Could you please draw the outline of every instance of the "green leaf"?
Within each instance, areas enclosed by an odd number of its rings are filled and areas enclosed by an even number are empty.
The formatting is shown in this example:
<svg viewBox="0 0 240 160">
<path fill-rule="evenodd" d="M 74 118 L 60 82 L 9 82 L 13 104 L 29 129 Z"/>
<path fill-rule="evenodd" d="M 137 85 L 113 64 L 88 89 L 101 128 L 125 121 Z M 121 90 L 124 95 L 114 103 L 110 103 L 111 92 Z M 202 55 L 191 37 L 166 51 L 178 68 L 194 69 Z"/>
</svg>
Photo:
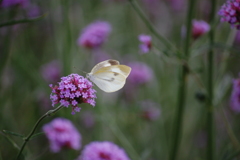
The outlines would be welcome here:
<svg viewBox="0 0 240 160">
<path fill-rule="evenodd" d="M 229 92 L 228 91 L 230 88 L 232 84 L 232 77 L 228 75 L 225 75 L 225 76 L 220 79 L 222 80 L 217 81 L 215 85 L 215 91 L 214 89 L 215 96 L 214 101 L 214 105 L 217 106 L 221 103 L 222 103 L 223 100 Z"/>
<path fill-rule="evenodd" d="M 24 138 L 24 135 L 21 135 L 21 134 L 10 131 L 6 130 L 3 130 L 3 133 L 15 136 L 19 137 Z"/>
<path fill-rule="evenodd" d="M 240 150 L 238 150 L 226 158 L 226 160 L 235 160 L 235 158 L 238 158 L 236 157 L 240 155 Z"/>
<path fill-rule="evenodd" d="M 8 135 L 4 134 L 3 135 L 13 146 L 15 148 L 18 150 L 20 150 L 20 147 L 15 143 L 13 139 L 11 139 Z"/>
<path fill-rule="evenodd" d="M 218 49 L 227 50 L 235 53 L 239 53 L 239 49 L 233 46 L 227 45 L 223 43 L 219 43 L 217 42 L 212 45 L 208 44 L 207 44 L 199 46 L 201 47 L 195 48 L 192 50 L 191 58 L 192 57 L 198 56 L 204 54 L 210 49 Z"/>
<path fill-rule="evenodd" d="M 8 143 L 9 141 L 11 145 L 12 144 L 14 148 L 18 150 L 19 152 L 20 148 L 17 144 L 16 144 L 14 140 L 10 138 L 7 134 L 18 136 L 22 136 L 22 135 L 12 132 L 4 130 L 3 129 L 2 133 L 4 137 L 8 140 Z M 22 155 L 21 153 L 20 158 L 19 160 L 24 160 L 25 158 L 23 154 Z"/>
<path fill-rule="evenodd" d="M 41 132 L 34 134 L 31 138 L 30 140 L 31 140 L 39 136 L 44 134 L 44 132 Z"/>
</svg>

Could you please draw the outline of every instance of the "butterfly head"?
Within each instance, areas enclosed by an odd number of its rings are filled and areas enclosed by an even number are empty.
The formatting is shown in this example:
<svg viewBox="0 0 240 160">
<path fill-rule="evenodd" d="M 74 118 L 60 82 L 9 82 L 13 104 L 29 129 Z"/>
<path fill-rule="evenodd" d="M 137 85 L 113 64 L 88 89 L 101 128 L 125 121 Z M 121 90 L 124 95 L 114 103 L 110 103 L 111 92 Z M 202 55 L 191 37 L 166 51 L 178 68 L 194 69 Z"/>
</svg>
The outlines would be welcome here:
<svg viewBox="0 0 240 160">
<path fill-rule="evenodd" d="M 86 78 L 90 79 L 91 76 L 90 73 L 87 73 L 86 76 Z"/>
</svg>

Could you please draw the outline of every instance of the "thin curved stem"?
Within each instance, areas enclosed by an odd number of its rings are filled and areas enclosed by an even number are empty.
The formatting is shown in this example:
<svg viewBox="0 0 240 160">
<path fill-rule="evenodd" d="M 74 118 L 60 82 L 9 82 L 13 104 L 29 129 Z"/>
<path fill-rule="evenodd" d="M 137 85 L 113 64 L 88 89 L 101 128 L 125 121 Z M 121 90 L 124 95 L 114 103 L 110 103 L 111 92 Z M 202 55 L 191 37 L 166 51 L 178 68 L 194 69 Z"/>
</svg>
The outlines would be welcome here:
<svg viewBox="0 0 240 160">
<path fill-rule="evenodd" d="M 40 20 L 46 16 L 48 14 L 44 14 L 40 16 L 35 18 L 29 19 L 14 20 L 2 23 L 1 25 L 0 23 L 0 29 L 2 27 L 18 24 L 25 23 L 34 22 Z"/>
<path fill-rule="evenodd" d="M 142 20 L 146 25 L 151 32 L 155 35 L 157 39 L 163 43 L 166 47 L 167 49 L 173 51 L 173 48 L 176 49 L 175 46 L 171 43 L 165 38 L 160 34 L 157 31 L 151 23 L 146 17 L 137 5 L 134 0 L 129 0 L 130 3 L 133 8 Z"/>
<path fill-rule="evenodd" d="M 52 115 L 62 108 L 63 106 L 61 105 L 59 106 L 55 109 L 54 110 L 50 110 L 41 117 L 40 117 L 36 123 L 35 124 L 33 128 L 29 134 L 24 140 L 24 142 L 22 146 L 21 147 L 16 159 L 19 160 L 23 150 L 25 146 L 32 136 L 37 128 L 37 127 L 42 120 L 47 117 Z"/>
</svg>

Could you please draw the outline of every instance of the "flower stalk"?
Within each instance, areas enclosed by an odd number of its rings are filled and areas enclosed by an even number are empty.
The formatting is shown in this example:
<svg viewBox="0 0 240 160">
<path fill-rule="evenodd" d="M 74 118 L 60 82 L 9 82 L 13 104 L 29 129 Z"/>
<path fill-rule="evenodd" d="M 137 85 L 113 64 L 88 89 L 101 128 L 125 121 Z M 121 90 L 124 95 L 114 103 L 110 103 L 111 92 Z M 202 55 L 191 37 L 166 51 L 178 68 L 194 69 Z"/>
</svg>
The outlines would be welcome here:
<svg viewBox="0 0 240 160">
<path fill-rule="evenodd" d="M 208 98 L 206 103 L 207 115 L 206 119 L 207 125 L 207 135 L 208 139 L 207 144 L 207 158 L 205 159 L 212 160 L 214 159 L 214 141 L 215 143 L 214 136 L 214 128 L 213 124 L 214 120 L 214 112 L 213 101 L 214 97 L 213 90 L 213 81 L 214 65 L 214 61 L 213 63 L 214 57 L 213 55 L 214 53 L 212 48 L 210 48 L 207 57 L 208 62 L 207 67 L 208 72 L 207 79 L 207 86 Z M 214 45 L 214 29 L 213 27 L 215 14 L 216 6 L 216 0 L 211 0 L 211 9 L 210 20 L 211 28 L 209 34 L 209 40 L 210 46 Z"/>
<path fill-rule="evenodd" d="M 174 123 L 173 128 L 173 139 L 172 144 L 170 150 L 169 160 L 175 160 L 178 154 L 178 151 L 181 138 L 182 128 L 182 124 L 183 120 L 184 112 L 186 97 L 187 80 L 188 70 L 185 64 L 182 64 L 181 69 L 180 67 L 180 72 L 179 81 L 180 79 L 178 91 L 177 108 L 175 115 Z M 187 27 L 186 38 L 183 53 L 184 53 L 183 57 L 185 57 L 185 61 L 187 62 L 190 51 L 190 46 L 189 48 L 191 38 L 192 24 L 192 20 L 194 9 L 195 0 L 189 0 L 189 4 L 188 9 L 186 27 Z"/>
<path fill-rule="evenodd" d="M 56 108 L 52 110 L 50 110 L 41 117 L 40 117 L 36 123 L 35 124 L 28 136 L 25 138 L 24 137 L 24 142 L 21 147 L 16 159 L 19 160 L 21 156 L 23 150 L 25 146 L 30 139 L 33 135 L 38 126 L 43 119 L 47 117 L 51 116 L 61 109 L 63 106 L 64 105 L 61 105 Z"/>
<path fill-rule="evenodd" d="M 65 39 L 63 47 L 62 57 L 63 69 L 63 73 L 64 75 L 68 75 L 70 73 L 71 69 L 71 59 L 72 55 L 71 48 L 72 41 L 70 20 L 69 15 L 69 1 L 65 0 L 63 0 L 61 1 L 63 8 L 63 27 L 66 32 L 65 33 Z"/>
</svg>

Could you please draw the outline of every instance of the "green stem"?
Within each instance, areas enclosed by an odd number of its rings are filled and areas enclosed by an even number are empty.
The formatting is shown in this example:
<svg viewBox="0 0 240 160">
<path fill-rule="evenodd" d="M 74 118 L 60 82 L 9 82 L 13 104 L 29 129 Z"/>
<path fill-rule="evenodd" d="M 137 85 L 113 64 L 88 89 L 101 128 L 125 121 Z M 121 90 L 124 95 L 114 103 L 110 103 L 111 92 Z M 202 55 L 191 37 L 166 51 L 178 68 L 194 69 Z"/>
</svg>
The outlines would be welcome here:
<svg viewBox="0 0 240 160">
<path fill-rule="evenodd" d="M 213 54 L 213 50 L 211 47 L 207 56 L 208 63 L 207 66 L 208 75 L 207 76 L 207 84 L 208 98 L 206 103 L 207 111 L 207 120 L 206 118 L 207 126 L 207 135 L 208 139 L 207 146 L 207 155 L 206 159 L 210 160 L 214 160 L 214 141 L 215 143 L 214 136 L 214 131 L 213 127 L 214 119 L 214 112 L 213 101 L 214 97 L 213 92 L 213 70 L 214 64 L 213 60 L 214 60 Z M 213 28 L 214 22 L 215 13 L 216 7 L 216 0 L 211 0 L 211 10 L 210 19 L 211 29 L 209 33 L 209 40 L 210 46 L 214 45 L 214 32 L 215 28 Z"/>
<path fill-rule="evenodd" d="M 69 0 L 62 0 L 63 12 L 63 19 L 64 25 L 63 23 L 65 34 L 65 39 L 63 47 L 64 45 L 64 47 L 62 55 L 63 67 L 63 73 L 64 75 L 68 75 L 70 73 L 71 67 L 71 47 L 72 43 L 71 32 L 70 20 L 69 15 Z"/>
<path fill-rule="evenodd" d="M 185 106 L 186 94 L 186 82 L 188 71 L 185 65 L 183 63 L 180 70 L 180 75 L 179 80 L 180 78 L 178 93 L 178 98 L 177 109 L 175 115 L 174 125 L 173 132 L 173 139 L 170 152 L 169 159 L 171 160 L 175 160 L 177 156 L 178 152 L 178 150 L 181 138 L 182 129 L 183 115 Z M 187 28 L 186 39 L 184 47 L 184 53 L 186 53 L 182 56 L 185 57 L 187 63 L 187 61 L 190 51 L 190 45 L 192 26 L 192 20 L 194 8 L 195 0 L 189 0 L 189 4 L 188 9 L 186 26 Z"/>
<path fill-rule="evenodd" d="M 51 116 L 63 107 L 61 104 L 60 106 L 59 106 L 55 109 L 54 110 L 50 110 L 41 117 L 40 117 L 36 123 L 35 124 L 33 128 L 29 134 L 24 140 L 24 142 L 22 146 L 21 147 L 16 159 L 19 160 L 23 150 L 25 146 L 30 139 L 34 133 L 37 127 L 42 120 L 47 117 Z"/>
<path fill-rule="evenodd" d="M 165 45 L 167 49 L 171 50 L 176 47 L 172 46 L 174 45 L 172 44 L 160 34 L 157 31 L 153 26 L 151 23 L 146 17 L 137 5 L 134 0 L 129 0 L 129 1 L 133 8 L 137 13 L 146 25 L 148 28 L 156 37 L 160 41 Z"/>
<path fill-rule="evenodd" d="M 45 14 L 43 15 L 42 15 L 38 17 L 30 19 L 24 19 L 18 20 L 14 20 L 2 23 L 1 25 L 0 23 L 0 28 L 3 27 L 17 24 L 24 23 L 34 22 L 39 20 L 45 17 L 47 15 Z"/>
</svg>

